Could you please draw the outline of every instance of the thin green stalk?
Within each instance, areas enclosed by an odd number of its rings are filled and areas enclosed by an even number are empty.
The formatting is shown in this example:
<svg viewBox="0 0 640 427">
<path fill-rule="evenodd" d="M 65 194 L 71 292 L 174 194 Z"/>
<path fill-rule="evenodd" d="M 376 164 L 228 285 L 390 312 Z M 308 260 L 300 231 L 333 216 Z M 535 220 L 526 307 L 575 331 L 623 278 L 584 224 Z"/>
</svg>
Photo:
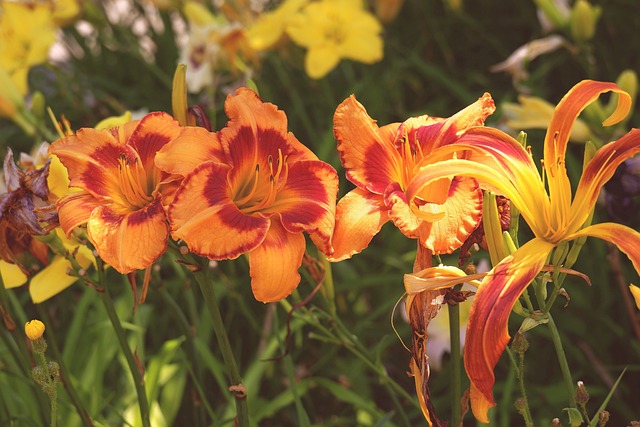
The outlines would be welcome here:
<svg viewBox="0 0 640 427">
<path fill-rule="evenodd" d="M 515 369 L 517 378 L 518 378 L 519 386 L 523 401 L 523 407 L 517 409 L 523 417 L 527 427 L 533 427 L 533 422 L 529 407 L 525 384 L 524 383 L 524 354 L 519 354 L 520 361 L 516 361 L 515 357 L 512 350 L 508 347 L 504 350 L 506 350 L 511 362 Z"/>
<path fill-rule="evenodd" d="M 461 388 L 461 362 L 460 331 L 460 310 L 458 304 L 448 305 L 449 319 L 450 339 L 451 361 L 452 362 L 451 369 L 451 421 L 451 426 L 459 426 L 461 419 L 461 408 L 459 402 L 462 393 Z"/>
<path fill-rule="evenodd" d="M 101 299 L 106 310 L 117 337 L 118 341 L 127 361 L 131 373 L 133 378 L 134 384 L 137 394 L 140 411 L 141 419 L 144 427 L 150 427 L 149 412 L 149 408 L 144 383 L 144 379 L 139 369 L 135 359 L 128 344 L 124 330 L 117 314 L 108 288 L 104 287 L 103 292 L 100 293 Z M 102 279 L 102 273 L 100 267 L 99 269 L 100 279 Z"/>
<path fill-rule="evenodd" d="M 196 280 L 198 283 L 211 317 L 212 323 L 219 347 L 222 353 L 223 359 L 228 371 L 230 381 L 232 386 L 239 385 L 242 383 L 237 365 L 231 347 L 224 323 L 219 308 L 218 302 L 214 292 L 213 285 L 209 279 L 207 274 L 208 268 L 201 265 L 202 269 L 194 273 Z M 235 401 L 237 413 L 237 427 L 249 427 L 249 417 L 246 396 L 241 396 L 235 393 Z"/>
<path fill-rule="evenodd" d="M 551 337 L 555 348 L 563 379 L 569 398 L 569 407 L 577 409 L 577 404 L 575 400 L 575 390 L 569 366 L 566 357 L 558 330 L 553 318 L 549 312 L 547 325 L 551 333 Z"/>
<path fill-rule="evenodd" d="M 93 427 L 93 423 L 87 411 L 82 402 L 79 398 L 71 380 L 71 377 L 64 361 L 56 340 L 54 333 L 53 328 L 49 328 L 46 333 L 50 336 L 49 345 L 53 353 L 54 357 L 60 368 L 60 376 L 63 386 L 76 409 L 83 423 L 87 427 Z M 42 304 L 36 304 L 37 310 L 40 317 L 46 325 L 51 325 L 53 324 L 48 313 L 44 308 Z"/>
</svg>

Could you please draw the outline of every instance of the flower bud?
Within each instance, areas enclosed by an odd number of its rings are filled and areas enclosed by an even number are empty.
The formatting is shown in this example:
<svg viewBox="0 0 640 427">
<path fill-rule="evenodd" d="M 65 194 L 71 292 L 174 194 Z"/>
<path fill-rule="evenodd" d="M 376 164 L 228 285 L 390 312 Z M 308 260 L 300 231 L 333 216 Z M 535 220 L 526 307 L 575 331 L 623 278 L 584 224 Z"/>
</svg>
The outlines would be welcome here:
<svg viewBox="0 0 640 427">
<path fill-rule="evenodd" d="M 596 25 L 602 11 L 601 7 L 597 6 L 593 6 L 586 0 L 577 0 L 571 12 L 570 24 L 571 34 L 574 40 L 579 43 L 583 43 L 592 39 L 595 33 Z"/>
<path fill-rule="evenodd" d="M 25 324 L 25 333 L 29 339 L 29 340 L 34 341 L 42 337 L 45 330 L 45 325 L 39 320 L 35 319 L 30 321 Z"/>
<path fill-rule="evenodd" d="M 528 341 L 522 333 L 517 333 L 514 337 L 513 342 L 512 340 L 511 348 L 517 353 L 521 355 L 522 355 L 527 351 L 529 347 L 529 343 Z"/>
<path fill-rule="evenodd" d="M 610 414 L 607 410 L 603 410 L 598 413 L 598 426 L 601 427 L 607 426 L 606 425 L 609 420 Z"/>
<path fill-rule="evenodd" d="M 577 383 L 576 394 L 575 398 L 577 403 L 581 405 L 585 405 L 589 400 L 589 395 L 583 382 L 582 381 L 578 381 Z"/>
<path fill-rule="evenodd" d="M 554 418 L 551 423 L 551 426 L 554 427 L 562 427 L 562 425 L 559 419 L 558 418 Z"/>
</svg>

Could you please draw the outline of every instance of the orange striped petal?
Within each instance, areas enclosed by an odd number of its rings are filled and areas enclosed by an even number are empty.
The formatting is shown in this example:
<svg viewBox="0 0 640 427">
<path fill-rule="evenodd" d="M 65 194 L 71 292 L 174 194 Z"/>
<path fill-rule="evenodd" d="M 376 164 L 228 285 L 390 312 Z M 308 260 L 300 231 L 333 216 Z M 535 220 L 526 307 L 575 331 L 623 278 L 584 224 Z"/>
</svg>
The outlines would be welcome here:
<svg viewBox="0 0 640 427">
<path fill-rule="evenodd" d="M 277 156 L 279 148 L 290 162 L 301 160 L 318 160 L 317 156 L 310 150 L 298 141 L 287 129 L 288 124 L 286 114 L 273 104 L 263 102 L 255 92 L 245 88 L 241 88 L 236 91 L 236 96 L 229 95 L 225 102 L 225 111 L 230 120 L 225 128 L 221 130 L 219 134 L 222 146 L 227 156 L 228 163 L 237 168 L 246 165 L 254 169 L 257 158 L 265 162 L 269 155 Z"/>
<path fill-rule="evenodd" d="M 53 143 L 50 148 L 50 153 L 56 155 L 68 171 L 71 186 L 85 189 L 97 197 L 107 197 L 118 192 L 118 165 L 118 160 L 121 154 L 126 154 L 130 158 L 135 157 L 131 149 L 125 146 L 116 139 L 111 131 L 104 130 L 100 131 L 88 128 L 79 129 L 76 134 L 59 140 Z"/>
<path fill-rule="evenodd" d="M 207 161 L 224 162 L 224 154 L 217 134 L 210 132 L 203 128 L 197 127 L 185 127 L 175 139 L 164 146 L 157 154 L 155 158 L 155 162 L 156 166 L 167 173 L 185 176 L 201 164 Z"/>
<path fill-rule="evenodd" d="M 67 195 L 58 200 L 57 204 L 60 223 L 62 229 L 68 237 L 74 228 L 85 224 L 89 219 L 93 210 L 100 205 L 93 195 L 84 191 L 80 192 L 74 192 Z"/>
<path fill-rule="evenodd" d="M 640 129 L 633 129 L 616 141 L 611 142 L 599 149 L 591 160 L 586 166 L 581 177 L 571 209 L 574 227 L 579 227 L 583 224 L 592 208 L 595 204 L 601 189 L 604 184 L 610 180 L 618 166 L 624 161 L 632 157 L 640 151 Z"/>
<path fill-rule="evenodd" d="M 138 124 L 128 139 L 127 144 L 133 147 L 137 152 L 149 177 L 156 168 L 154 161 L 157 152 L 163 148 L 166 144 L 179 135 L 182 128 L 169 114 L 162 112 L 153 112 L 143 117 Z"/>
<path fill-rule="evenodd" d="M 252 280 L 252 288 L 254 296 L 257 300 L 265 303 L 277 301 L 287 297 L 298 286 L 300 279 L 298 270 L 301 265 L 306 246 L 304 236 L 300 233 L 290 233 L 277 221 L 273 220 L 263 243 L 249 253 L 250 273 Z"/>
<path fill-rule="evenodd" d="M 373 237 L 379 232 L 381 228 L 388 220 L 387 209 L 381 196 L 362 189 L 356 188 L 344 196 L 337 204 L 335 228 L 332 241 L 334 251 L 328 259 L 333 262 L 344 260 L 361 251 L 369 245 Z"/>
<path fill-rule="evenodd" d="M 168 229 L 165 212 L 162 206 L 160 197 L 156 197 L 152 203 L 139 210 L 124 214 L 118 214 L 106 206 L 99 206 L 92 213 L 87 224 L 88 235 L 102 259 L 123 274 L 129 273 L 137 269 L 145 269 L 155 262 L 166 249 L 168 236 Z"/>
<path fill-rule="evenodd" d="M 338 189 L 338 177 L 336 172 L 329 164 L 319 161 L 300 161 L 292 164 L 288 169 L 288 176 L 285 185 L 279 192 L 275 201 L 268 211 L 278 213 L 286 230 L 292 233 L 306 231 L 313 237 L 317 237 L 314 241 L 323 253 L 332 253 L 331 240 L 335 222 L 336 201 Z"/>
<path fill-rule="evenodd" d="M 637 272 L 640 274 L 640 233 L 632 228 L 616 223 L 601 223 L 586 227 L 567 237 L 567 240 L 574 239 L 583 236 L 587 236 L 596 237 L 610 242 L 614 244 L 624 253 L 628 256 Z"/>
<path fill-rule="evenodd" d="M 469 397 L 471 402 L 472 412 L 474 416 L 479 422 L 488 424 L 490 420 L 488 416 L 488 412 L 491 407 L 495 406 L 495 403 L 489 400 L 471 383 L 470 386 L 470 393 Z"/>
<path fill-rule="evenodd" d="M 473 302 L 468 323 L 464 353 L 464 364 L 470 379 L 480 396 L 476 401 L 476 407 L 472 409 L 479 420 L 486 420 L 488 407 L 495 406 L 492 390 L 495 380 L 493 370 L 509 339 L 507 325 L 510 313 L 515 303 L 524 290 L 541 270 L 554 245 L 539 238 L 534 238 L 498 264 L 487 275 L 481 284 Z"/>
<path fill-rule="evenodd" d="M 240 211 L 229 197 L 227 177 L 230 167 L 224 164 L 207 162 L 197 168 L 185 178 L 182 185 L 177 191 L 173 202 L 169 208 L 168 215 L 174 239 L 183 239 L 190 250 L 202 256 L 218 260 L 236 258 L 242 254 L 255 249 L 265 238 L 271 221 L 267 218 L 247 215 Z"/>
<path fill-rule="evenodd" d="M 334 117 L 334 135 L 338 142 L 337 146 L 343 167 L 347 170 L 346 175 L 349 180 L 362 189 L 367 189 L 378 194 L 382 194 L 388 185 L 398 179 L 402 165 L 402 160 L 393 143 L 398 124 L 386 126 L 382 129 L 377 126 L 376 121 L 371 118 L 362 104 L 357 101 L 355 96 L 351 95 L 337 107 Z"/>
</svg>

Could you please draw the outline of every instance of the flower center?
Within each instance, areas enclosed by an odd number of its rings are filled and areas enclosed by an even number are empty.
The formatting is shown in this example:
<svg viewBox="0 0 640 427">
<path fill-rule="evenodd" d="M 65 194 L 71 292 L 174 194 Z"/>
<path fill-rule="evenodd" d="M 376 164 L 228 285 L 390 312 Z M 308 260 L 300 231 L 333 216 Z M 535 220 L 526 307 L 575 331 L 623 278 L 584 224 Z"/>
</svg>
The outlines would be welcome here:
<svg viewBox="0 0 640 427">
<path fill-rule="evenodd" d="M 146 206 L 153 201 L 153 197 L 149 195 L 148 184 L 144 168 L 135 157 L 132 162 L 125 154 L 121 154 L 118 160 L 119 174 L 118 172 L 119 188 L 122 198 L 123 205 L 133 210 L 140 209 Z"/>
<path fill-rule="evenodd" d="M 287 157 L 282 155 L 282 150 L 278 149 L 278 158 L 274 160 L 273 156 L 269 155 L 267 159 L 267 173 L 261 171 L 260 164 L 256 164 L 254 171 L 253 177 L 244 184 L 236 194 L 238 198 L 234 198 L 235 203 L 238 208 L 246 214 L 254 213 L 268 209 L 274 202 L 278 193 L 285 185 L 288 177 L 288 170 Z"/>
</svg>

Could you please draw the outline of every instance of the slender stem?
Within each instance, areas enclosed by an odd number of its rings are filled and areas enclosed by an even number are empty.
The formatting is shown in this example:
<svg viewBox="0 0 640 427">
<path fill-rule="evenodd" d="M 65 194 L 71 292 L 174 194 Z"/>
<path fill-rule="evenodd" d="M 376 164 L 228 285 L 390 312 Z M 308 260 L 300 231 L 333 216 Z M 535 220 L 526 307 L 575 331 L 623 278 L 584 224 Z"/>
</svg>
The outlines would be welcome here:
<svg viewBox="0 0 640 427">
<path fill-rule="evenodd" d="M 450 338 L 451 362 L 452 360 L 451 371 L 451 426 L 459 426 L 461 419 L 461 408 L 459 402 L 461 394 L 461 362 L 460 331 L 460 310 L 458 304 L 448 306 Z"/>
<path fill-rule="evenodd" d="M 219 308 L 212 284 L 209 280 L 207 273 L 208 269 L 206 265 L 199 271 L 195 272 L 195 277 L 202 293 L 210 315 L 220 350 L 221 350 L 224 362 L 229 372 L 229 378 L 232 385 L 241 385 L 241 380 L 238 368 L 231 347 Z M 248 407 L 247 405 L 246 396 L 240 396 L 237 392 L 235 400 L 237 415 L 237 427 L 249 427 L 249 422 Z"/>
<path fill-rule="evenodd" d="M 507 347 L 506 350 L 512 364 L 515 369 L 518 380 L 523 402 L 523 407 L 518 409 L 520 413 L 523 417 L 525 422 L 526 427 L 533 427 L 533 422 L 528 403 L 528 400 L 526 392 L 526 388 L 524 382 L 524 355 L 519 353 L 519 363 L 516 359 L 511 349 Z"/>
<path fill-rule="evenodd" d="M 572 378 L 569 367 L 558 330 L 553 318 L 549 312 L 548 314 L 548 321 L 547 325 L 551 333 L 551 337 L 555 348 L 563 379 L 569 398 L 569 407 L 578 409 L 575 399 L 575 391 Z"/>
<path fill-rule="evenodd" d="M 79 397 L 74 387 L 68 370 L 56 341 L 53 328 L 50 328 L 46 331 L 50 338 L 49 343 L 51 349 L 60 369 L 60 375 L 61 381 L 66 391 L 83 423 L 87 427 L 93 427 L 93 423 L 87 411 Z M 44 308 L 42 304 L 36 304 L 40 318 L 43 320 L 46 325 L 51 325 L 53 324 L 48 313 Z"/>
<path fill-rule="evenodd" d="M 149 412 L 149 408 L 144 383 L 144 379 L 139 369 L 133 354 L 127 342 L 126 335 L 115 309 L 109 290 L 106 286 L 102 292 L 100 292 L 101 298 L 119 342 L 121 348 L 127 361 L 130 371 L 132 375 L 137 394 L 140 411 L 141 419 L 144 427 L 150 427 Z"/>
</svg>

